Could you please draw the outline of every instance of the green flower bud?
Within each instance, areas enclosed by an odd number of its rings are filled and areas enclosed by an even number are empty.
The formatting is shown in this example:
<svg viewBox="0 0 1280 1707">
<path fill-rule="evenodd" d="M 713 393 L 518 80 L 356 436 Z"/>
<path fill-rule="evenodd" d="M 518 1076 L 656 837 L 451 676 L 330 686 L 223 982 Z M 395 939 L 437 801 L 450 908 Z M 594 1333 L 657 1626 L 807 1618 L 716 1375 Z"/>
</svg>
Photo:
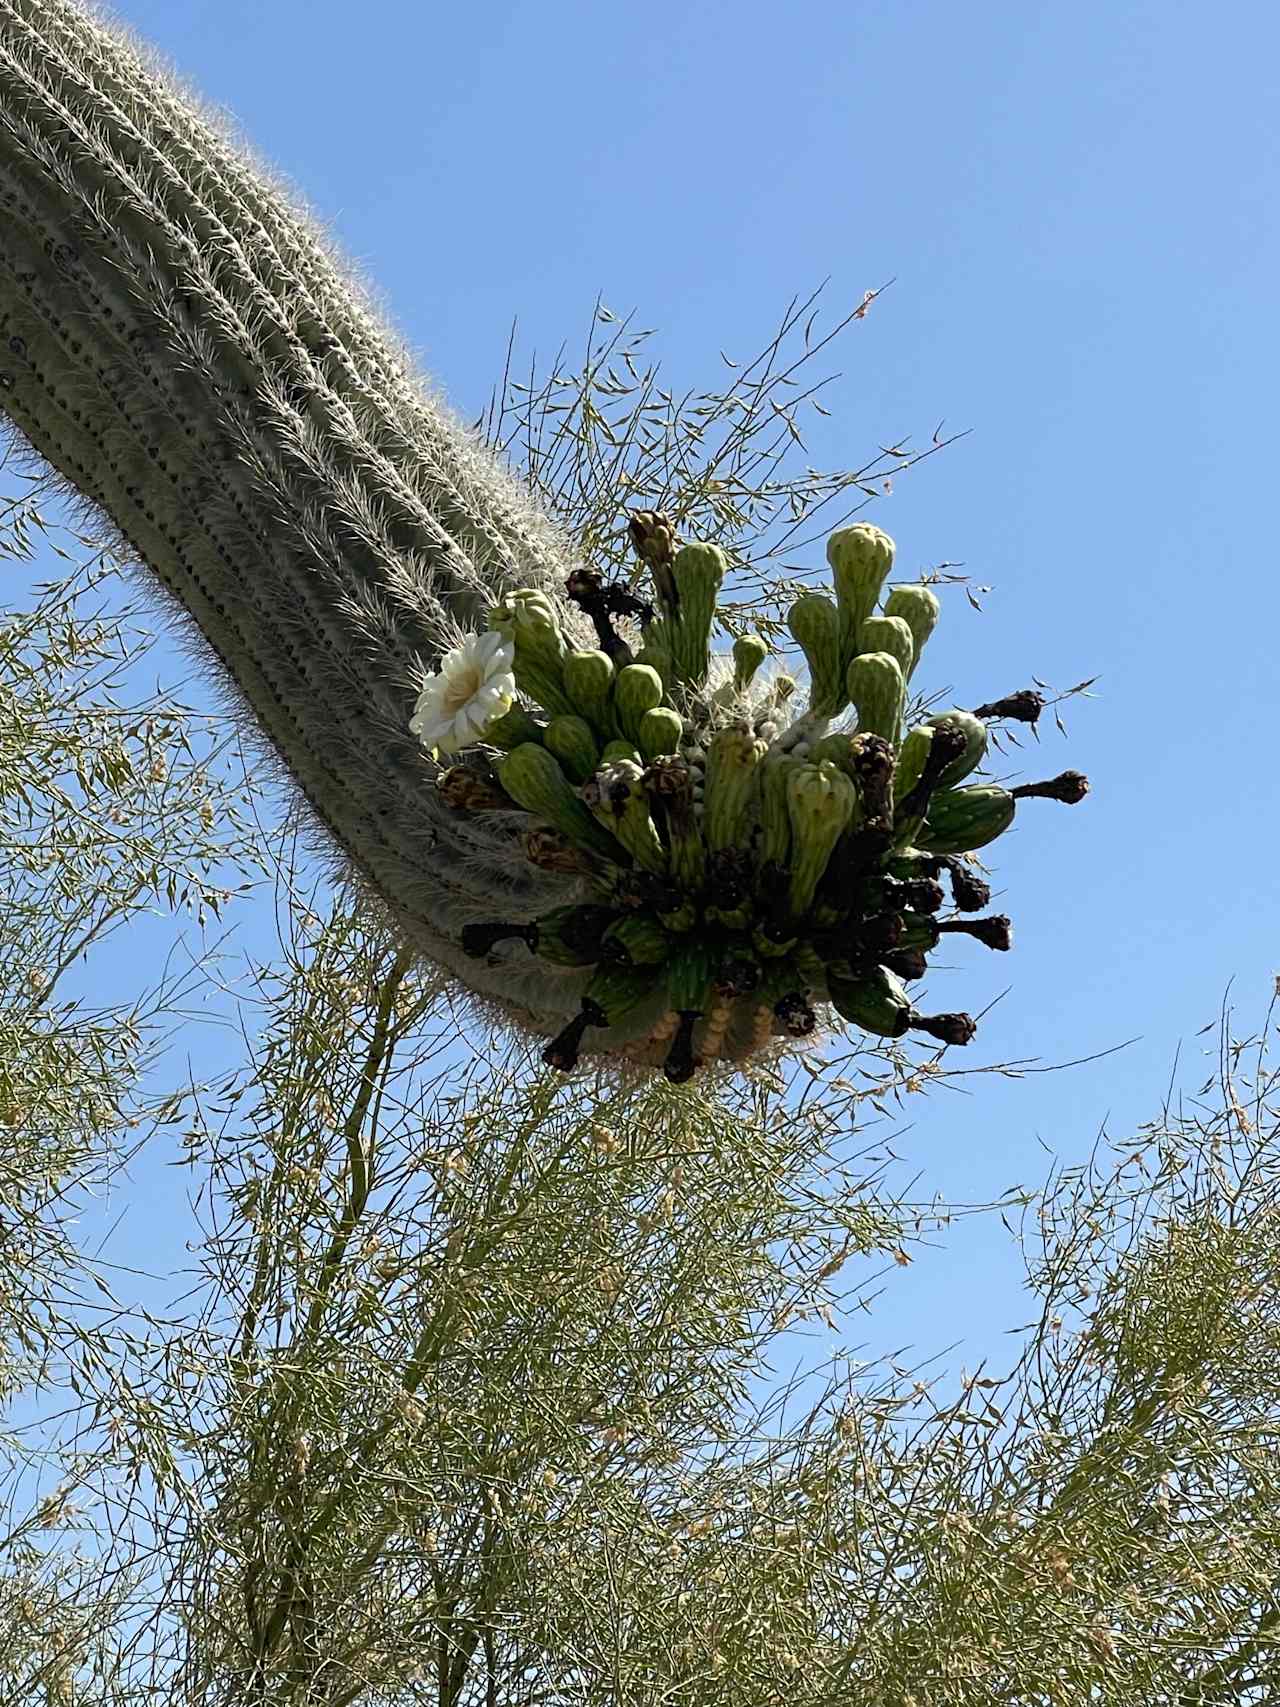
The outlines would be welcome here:
<svg viewBox="0 0 1280 1707">
<path fill-rule="evenodd" d="M 915 653 L 912 633 L 907 623 L 901 617 L 872 615 L 863 622 L 858 634 L 858 648 L 860 652 L 886 652 L 897 659 L 905 680 L 911 674 Z"/>
<path fill-rule="evenodd" d="M 839 613 L 835 604 L 823 594 L 809 593 L 797 598 L 787 615 L 791 633 L 803 650 L 809 668 L 811 681 L 810 712 L 817 718 L 830 718 L 847 703 L 841 658 Z"/>
<path fill-rule="evenodd" d="M 661 704 L 663 697 L 663 682 L 658 671 L 646 664 L 630 664 L 619 671 L 614 684 L 613 701 L 614 715 L 623 734 L 638 744 L 639 726 L 645 714 Z"/>
<path fill-rule="evenodd" d="M 745 816 L 754 789 L 757 771 L 768 749 L 767 743 L 754 737 L 748 728 L 736 726 L 719 730 L 711 739 L 707 751 L 703 830 L 708 847 L 713 851 L 738 847 L 743 832 Z"/>
<path fill-rule="evenodd" d="M 603 958 L 630 965 L 658 965 L 664 963 L 671 955 L 673 944 L 670 934 L 653 918 L 645 914 L 634 914 L 611 923 L 604 934 L 601 945 Z"/>
<path fill-rule="evenodd" d="M 880 965 L 852 978 L 841 978 L 831 974 L 828 979 L 828 997 L 842 1017 L 871 1034 L 895 1038 L 905 1035 L 911 1023 L 913 1007 L 905 988 L 896 975 Z"/>
<path fill-rule="evenodd" d="M 641 758 L 638 747 L 628 740 L 616 739 L 606 743 L 601 754 L 601 764 L 611 764 L 623 759 L 637 764 Z"/>
<path fill-rule="evenodd" d="M 893 563 L 895 547 L 891 538 L 873 524 L 861 523 L 833 533 L 827 541 L 826 554 L 832 571 L 840 617 L 840 644 L 842 662 L 846 667 L 857 651 L 857 637 L 862 625 L 873 612 Z"/>
<path fill-rule="evenodd" d="M 892 588 L 883 603 L 886 616 L 901 618 L 906 622 L 911 632 L 914 650 L 912 664 L 906 672 L 908 679 L 918 664 L 923 650 L 939 619 L 941 608 L 940 601 L 929 586 L 922 584 L 907 584 Z"/>
<path fill-rule="evenodd" d="M 827 760 L 816 765 L 802 762 L 788 778 L 787 803 L 792 835 L 789 900 L 792 917 L 801 918 L 808 910 L 834 847 L 853 816 L 856 796 L 852 781 Z"/>
<path fill-rule="evenodd" d="M 916 726 L 908 732 L 901 746 L 893 778 L 893 796 L 895 805 L 901 802 L 915 786 L 924 770 L 933 740 L 933 725 L 925 724 Z"/>
<path fill-rule="evenodd" d="M 985 723 L 972 712 L 957 708 L 931 715 L 926 721 L 935 726 L 944 722 L 954 723 L 966 736 L 966 747 L 963 755 L 948 766 L 939 779 L 939 787 L 953 788 L 974 771 L 985 756 L 988 744 L 988 731 Z"/>
<path fill-rule="evenodd" d="M 616 673 L 613 662 L 607 653 L 601 650 L 574 650 L 566 653 L 563 666 L 564 687 L 577 712 L 587 720 L 599 735 L 607 739 L 615 732 L 610 700 Z"/>
<path fill-rule="evenodd" d="M 645 712 L 638 725 L 638 748 L 643 759 L 647 761 L 660 755 L 677 753 L 683 736 L 683 722 L 678 713 L 668 707 L 659 706 Z"/>
<path fill-rule="evenodd" d="M 593 964 L 601 959 L 603 939 L 608 928 L 619 916 L 613 909 L 597 905 L 571 903 L 554 909 L 538 918 L 529 929 L 529 945 L 537 955 L 555 964 L 567 966 L 579 966 Z"/>
<path fill-rule="evenodd" d="M 594 772 L 601 760 L 591 728 L 582 717 L 563 715 L 551 719 L 544 733 L 543 743 L 548 751 L 558 759 L 567 776 L 575 783 L 583 783 Z"/>
<path fill-rule="evenodd" d="M 485 742 L 509 750 L 525 742 L 541 742 L 545 727 L 533 718 L 527 711 L 518 706 L 512 706 L 509 710 L 486 725 L 482 737 Z"/>
<path fill-rule="evenodd" d="M 958 854 L 976 849 L 995 839 L 1013 822 L 1017 803 L 1012 793 L 995 785 L 972 785 L 938 792 L 932 796 L 923 828 L 915 837 L 916 845 L 924 851 L 942 854 Z"/>
<path fill-rule="evenodd" d="M 557 612 L 548 595 L 537 589 L 516 589 L 490 612 L 490 626 L 512 641 L 514 650 L 513 672 L 517 687 L 553 715 L 574 714 L 575 708 L 564 686 L 563 667 L 567 648 L 560 628 Z"/>
<path fill-rule="evenodd" d="M 710 639 L 715 617 L 716 603 L 728 566 L 727 556 L 719 547 L 708 543 L 696 543 L 683 546 L 676 554 L 670 567 L 678 602 L 677 610 L 669 625 L 671 661 L 676 681 L 695 687 L 705 682 L 710 662 Z"/>
<path fill-rule="evenodd" d="M 540 817 L 580 846 L 618 862 L 620 850 L 611 837 L 598 825 L 571 786 L 555 757 L 543 747 L 534 743 L 524 743 L 494 763 L 493 768 L 504 790 L 518 805 Z"/>
<path fill-rule="evenodd" d="M 791 825 L 787 801 L 789 778 L 802 761 L 790 755 L 780 754 L 766 758 L 760 770 L 760 802 L 761 834 L 760 857 L 762 867 L 774 866 L 783 869 L 788 863 L 791 845 Z"/>
<path fill-rule="evenodd" d="M 734 688 L 742 693 L 749 686 L 758 670 L 769 655 L 770 649 L 766 641 L 759 635 L 752 633 L 739 637 L 733 644 L 732 653 L 735 667 L 734 676 Z"/>
<path fill-rule="evenodd" d="M 857 655 L 848 666 L 847 679 L 849 695 L 857 709 L 859 732 L 878 734 L 894 745 L 898 742 L 905 699 L 905 681 L 898 660 L 889 653 L 874 652 Z"/>
</svg>

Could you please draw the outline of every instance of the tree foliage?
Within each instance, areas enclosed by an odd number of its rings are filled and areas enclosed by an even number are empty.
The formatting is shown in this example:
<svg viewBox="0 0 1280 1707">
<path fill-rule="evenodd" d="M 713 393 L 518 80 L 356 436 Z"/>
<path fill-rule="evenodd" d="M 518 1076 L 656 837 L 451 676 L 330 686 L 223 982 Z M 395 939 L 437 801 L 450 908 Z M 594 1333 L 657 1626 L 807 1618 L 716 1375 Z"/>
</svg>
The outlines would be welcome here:
<svg viewBox="0 0 1280 1707">
<path fill-rule="evenodd" d="M 678 1088 L 647 1078 L 553 1079 L 526 1046 L 476 1025 L 341 887 L 314 877 L 219 718 L 143 686 L 150 639 L 114 559 L 81 535 L 63 575 L 5 613 L 0 629 L 0 1258 L 3 1515 L 0 1521 L 0 1703 L 390 1704 L 623 1707 L 732 1704 L 1149 1703 L 1244 1707 L 1280 1686 L 1274 1586 L 1280 1571 L 1277 1122 L 1272 1016 L 1245 1038 L 1224 1012 L 1213 1074 L 1135 1135 L 991 1207 L 1020 1242 L 1038 1314 L 1016 1337 L 1010 1371 L 939 1374 L 813 1353 L 795 1382 L 773 1373 L 814 1332 L 846 1339 L 874 1295 L 881 1322 L 916 1241 L 946 1236 L 949 1206 L 905 1199 L 882 1156 L 897 1111 L 949 1073 L 938 1051 L 826 1052 Z M 618 486 L 733 535 L 760 602 L 815 505 L 869 488 L 870 477 L 820 477 L 749 457 L 735 423 L 745 385 L 668 396 L 623 340 L 588 358 L 588 375 L 505 383 L 488 423 L 576 539 L 598 557 L 616 549 Z M 108 1238 L 115 1203 L 175 1165 L 190 1194 L 188 1270 L 149 1278 L 133 1243 Z M 39 482 L 5 511 L 4 554 L 19 561 L 69 536 L 41 515 Z M 265 911 L 266 875 L 279 926 L 271 955 L 212 931 Z M 797 433 L 763 385 L 756 430 Z M 86 967 L 122 992 L 110 1008 L 86 1000 Z M 613 412 L 593 398 L 615 362 L 627 376 Z"/>
</svg>

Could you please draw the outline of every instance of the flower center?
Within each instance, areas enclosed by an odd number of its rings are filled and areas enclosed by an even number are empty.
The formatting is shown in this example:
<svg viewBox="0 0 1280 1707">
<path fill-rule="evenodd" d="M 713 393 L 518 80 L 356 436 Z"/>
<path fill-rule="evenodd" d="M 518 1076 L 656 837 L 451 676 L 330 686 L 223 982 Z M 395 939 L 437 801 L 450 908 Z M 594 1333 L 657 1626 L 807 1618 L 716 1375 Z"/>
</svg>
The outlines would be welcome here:
<svg viewBox="0 0 1280 1707">
<path fill-rule="evenodd" d="M 474 663 L 449 678 L 444 696 L 444 710 L 447 715 L 452 716 L 464 708 L 479 690 L 483 684 L 482 672 Z"/>
</svg>

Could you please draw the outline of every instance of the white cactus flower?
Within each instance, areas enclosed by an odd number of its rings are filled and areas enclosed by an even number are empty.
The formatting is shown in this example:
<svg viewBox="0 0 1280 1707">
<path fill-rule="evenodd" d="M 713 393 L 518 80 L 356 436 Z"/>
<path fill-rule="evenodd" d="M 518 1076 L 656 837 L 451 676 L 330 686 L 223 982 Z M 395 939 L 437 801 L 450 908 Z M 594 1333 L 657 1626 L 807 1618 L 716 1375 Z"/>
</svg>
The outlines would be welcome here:
<svg viewBox="0 0 1280 1707">
<path fill-rule="evenodd" d="M 479 740 L 488 724 L 510 709 L 515 691 L 512 643 L 497 632 L 487 631 L 471 636 L 442 657 L 440 671 L 430 676 L 422 689 L 409 728 L 428 749 L 453 753 Z"/>
</svg>

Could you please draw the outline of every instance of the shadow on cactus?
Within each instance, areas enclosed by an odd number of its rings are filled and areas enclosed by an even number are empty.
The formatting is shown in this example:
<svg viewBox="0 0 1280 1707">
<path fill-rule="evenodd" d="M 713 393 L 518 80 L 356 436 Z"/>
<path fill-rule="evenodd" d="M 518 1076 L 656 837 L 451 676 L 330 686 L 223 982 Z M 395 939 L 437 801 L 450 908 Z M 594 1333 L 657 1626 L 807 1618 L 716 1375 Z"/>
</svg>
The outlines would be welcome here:
<svg viewBox="0 0 1280 1707">
<path fill-rule="evenodd" d="M 569 576 L 564 592 L 595 628 L 596 648 L 572 647 L 549 595 L 517 588 L 490 611 L 490 629 L 451 653 L 423 689 L 411 727 L 435 754 L 471 752 L 438 779 L 447 803 L 461 814 L 517 805 L 533 818 L 523 846 L 532 863 L 579 878 L 580 897 L 527 922 L 489 921 L 464 927 L 463 949 L 474 958 L 530 954 L 587 976 L 580 1010 L 544 1050 L 546 1064 L 570 1073 L 591 1032 L 609 1032 L 609 1045 L 683 1083 L 709 1060 L 739 1061 L 783 1038 L 802 1039 L 816 1030 L 823 1009 L 877 1037 L 900 1038 L 913 1029 L 948 1046 L 968 1043 L 976 1029 L 967 1013 L 923 1014 L 907 992 L 944 936 L 964 934 L 999 952 L 1013 944 L 1007 916 L 940 917 L 949 899 L 957 915 L 978 912 L 991 901 L 988 886 L 965 856 L 1004 833 L 1025 798 L 1077 803 L 1089 788 L 1078 771 L 1012 789 L 970 780 L 987 753 L 989 722 L 1037 722 L 1045 700 L 1030 688 L 972 710 L 946 710 L 904 730 L 908 684 L 941 611 L 930 585 L 887 586 L 895 545 L 878 527 L 863 523 L 834 532 L 826 544 L 835 597 L 808 591 L 793 602 L 788 625 L 809 666 L 809 705 L 791 716 L 792 678 L 762 671 L 770 647 L 754 634 L 737 639 L 729 656 L 712 655 L 711 637 L 729 562 L 714 543 L 679 543 L 666 516 L 639 510 L 630 517 L 630 538 L 652 581 L 652 602 L 586 569 Z"/>
</svg>

